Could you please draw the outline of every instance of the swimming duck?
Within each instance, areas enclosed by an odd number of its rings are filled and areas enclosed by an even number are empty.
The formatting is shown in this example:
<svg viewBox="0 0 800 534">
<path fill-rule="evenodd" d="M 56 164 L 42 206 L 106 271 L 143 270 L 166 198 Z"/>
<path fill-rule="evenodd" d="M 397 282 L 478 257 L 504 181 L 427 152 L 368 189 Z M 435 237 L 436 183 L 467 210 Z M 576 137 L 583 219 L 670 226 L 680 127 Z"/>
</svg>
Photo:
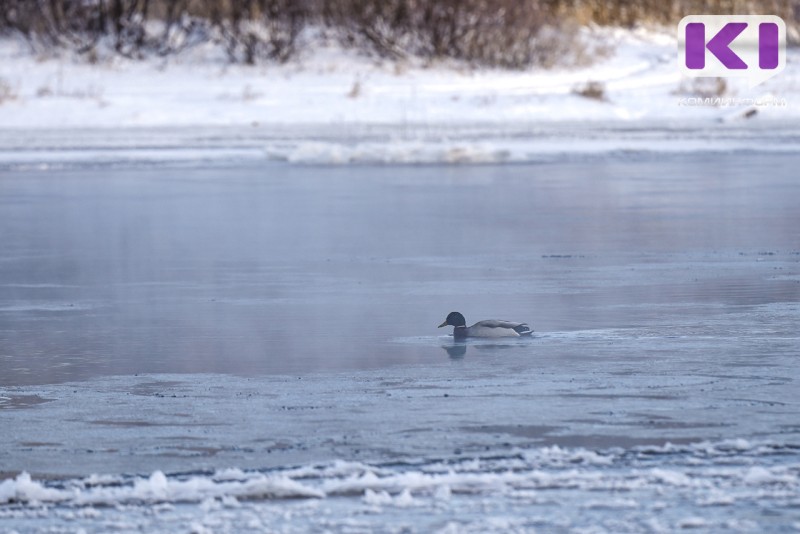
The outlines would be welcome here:
<svg viewBox="0 0 800 534">
<path fill-rule="evenodd" d="M 453 336 L 458 339 L 469 337 L 511 337 L 530 336 L 533 332 L 527 324 L 500 320 L 486 320 L 480 321 L 469 327 L 466 326 L 466 322 L 464 316 L 458 312 L 450 312 L 445 320 L 438 328 L 450 325 L 454 327 Z"/>
</svg>

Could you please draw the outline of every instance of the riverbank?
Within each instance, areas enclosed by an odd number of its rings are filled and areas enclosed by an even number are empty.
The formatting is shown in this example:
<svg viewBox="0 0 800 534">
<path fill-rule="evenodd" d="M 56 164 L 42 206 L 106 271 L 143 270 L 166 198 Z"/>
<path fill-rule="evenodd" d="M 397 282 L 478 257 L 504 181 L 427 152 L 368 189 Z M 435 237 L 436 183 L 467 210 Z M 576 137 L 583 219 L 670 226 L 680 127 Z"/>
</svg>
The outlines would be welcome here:
<svg viewBox="0 0 800 534">
<path fill-rule="evenodd" d="M 426 61 L 411 58 L 392 61 L 369 56 L 321 38 L 296 59 L 283 64 L 233 65 L 214 48 L 198 46 L 180 54 L 134 60 L 114 55 L 103 56 L 92 63 L 70 52 L 35 54 L 24 40 L 5 37 L 0 43 L 0 128 L 45 131 L 85 128 L 116 130 L 122 128 L 243 127 L 275 129 L 304 127 L 313 131 L 321 127 L 392 126 L 400 132 L 405 128 L 479 125 L 533 130 L 552 123 L 608 123 L 635 125 L 645 122 L 713 123 L 746 120 L 751 122 L 796 120 L 800 113 L 800 52 L 790 48 L 785 71 L 751 90 L 744 79 L 686 78 L 679 72 L 675 34 L 668 27 L 657 30 L 583 29 L 588 58 L 585 65 L 517 70 L 474 68 L 452 61 Z"/>
</svg>

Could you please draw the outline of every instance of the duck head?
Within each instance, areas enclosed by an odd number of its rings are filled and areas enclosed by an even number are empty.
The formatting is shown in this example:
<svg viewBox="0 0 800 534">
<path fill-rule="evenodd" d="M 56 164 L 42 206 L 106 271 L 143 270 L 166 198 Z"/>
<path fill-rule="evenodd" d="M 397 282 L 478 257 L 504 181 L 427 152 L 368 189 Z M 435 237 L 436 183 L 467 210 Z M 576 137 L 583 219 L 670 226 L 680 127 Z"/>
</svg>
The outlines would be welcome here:
<svg viewBox="0 0 800 534">
<path fill-rule="evenodd" d="M 465 317 L 459 312 L 450 312 L 447 316 L 444 322 L 437 327 L 440 328 L 447 326 L 460 327 L 466 327 Z"/>
</svg>

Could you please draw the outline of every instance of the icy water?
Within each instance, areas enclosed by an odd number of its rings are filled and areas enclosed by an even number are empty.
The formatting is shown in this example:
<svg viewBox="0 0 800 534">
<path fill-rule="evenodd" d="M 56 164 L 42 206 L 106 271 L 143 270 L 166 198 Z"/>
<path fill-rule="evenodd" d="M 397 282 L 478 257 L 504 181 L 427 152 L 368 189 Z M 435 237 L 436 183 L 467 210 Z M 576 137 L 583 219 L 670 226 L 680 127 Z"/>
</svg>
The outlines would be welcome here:
<svg viewBox="0 0 800 534">
<path fill-rule="evenodd" d="M 209 169 L 148 167 L 5 171 L 0 176 L 0 419 L 0 529 L 23 532 L 210 531 L 594 532 L 699 531 L 790 532 L 800 530 L 800 182 L 796 178 L 798 155 L 716 154 L 498 166 L 294 166 L 275 164 Z M 437 326 L 454 309 L 471 321 L 492 317 L 529 322 L 537 332 L 532 339 L 456 342 Z"/>
</svg>

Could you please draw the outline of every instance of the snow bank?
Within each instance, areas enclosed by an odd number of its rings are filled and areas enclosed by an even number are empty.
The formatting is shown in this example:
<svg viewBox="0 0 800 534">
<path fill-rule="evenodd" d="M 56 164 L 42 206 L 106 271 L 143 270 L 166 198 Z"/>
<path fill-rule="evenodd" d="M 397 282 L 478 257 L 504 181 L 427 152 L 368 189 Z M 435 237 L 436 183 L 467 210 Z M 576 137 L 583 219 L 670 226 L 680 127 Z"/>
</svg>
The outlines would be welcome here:
<svg viewBox="0 0 800 534">
<path fill-rule="evenodd" d="M 624 157 L 640 154 L 684 154 L 697 151 L 739 152 L 743 150 L 798 151 L 797 119 L 800 115 L 800 51 L 790 50 L 785 71 L 753 90 L 743 80 L 729 79 L 723 85 L 683 78 L 678 67 L 676 40 L 671 31 L 587 30 L 587 39 L 610 52 L 586 67 L 524 70 L 472 69 L 450 62 L 430 64 L 412 60 L 401 63 L 378 61 L 320 40 L 298 59 L 283 65 L 232 66 L 201 46 L 176 56 L 135 61 L 113 56 L 93 65 L 72 57 L 35 56 L 24 43 L 4 37 L 0 44 L 0 169 L 47 170 L 89 165 L 211 165 L 271 160 L 304 164 L 483 164 L 538 162 L 561 158 Z"/>
<path fill-rule="evenodd" d="M 178 56 L 135 61 L 113 56 L 91 66 L 81 59 L 34 55 L 26 44 L 9 38 L 0 39 L 0 82 L 5 89 L 0 104 L 1 128 L 37 129 L 226 126 L 283 128 L 300 125 L 334 125 L 346 136 L 349 124 L 393 125 L 399 132 L 410 125 L 448 125 L 491 124 L 501 130 L 511 124 L 535 127 L 548 123 L 583 122 L 695 121 L 792 119 L 800 115 L 797 51 L 791 50 L 785 71 L 752 91 L 743 80 L 730 80 L 722 87 L 710 86 L 680 76 L 676 42 L 671 28 L 660 31 L 597 29 L 587 33 L 587 39 L 610 52 L 586 67 L 523 70 L 473 69 L 452 63 L 429 64 L 413 60 L 401 63 L 379 61 L 321 40 L 299 59 L 284 65 L 241 66 L 224 63 L 217 53 L 198 47 Z M 449 147 L 436 160 L 479 161 L 505 159 L 493 146 L 462 151 Z M 405 147 L 398 156 L 392 148 L 369 159 L 381 161 L 408 158 L 418 161 L 431 159 L 430 153 L 415 159 L 406 152 L 424 148 Z M 293 157 L 307 161 L 320 148 L 309 145 Z M 344 152 L 337 158 L 360 160 L 357 154 Z"/>
</svg>

